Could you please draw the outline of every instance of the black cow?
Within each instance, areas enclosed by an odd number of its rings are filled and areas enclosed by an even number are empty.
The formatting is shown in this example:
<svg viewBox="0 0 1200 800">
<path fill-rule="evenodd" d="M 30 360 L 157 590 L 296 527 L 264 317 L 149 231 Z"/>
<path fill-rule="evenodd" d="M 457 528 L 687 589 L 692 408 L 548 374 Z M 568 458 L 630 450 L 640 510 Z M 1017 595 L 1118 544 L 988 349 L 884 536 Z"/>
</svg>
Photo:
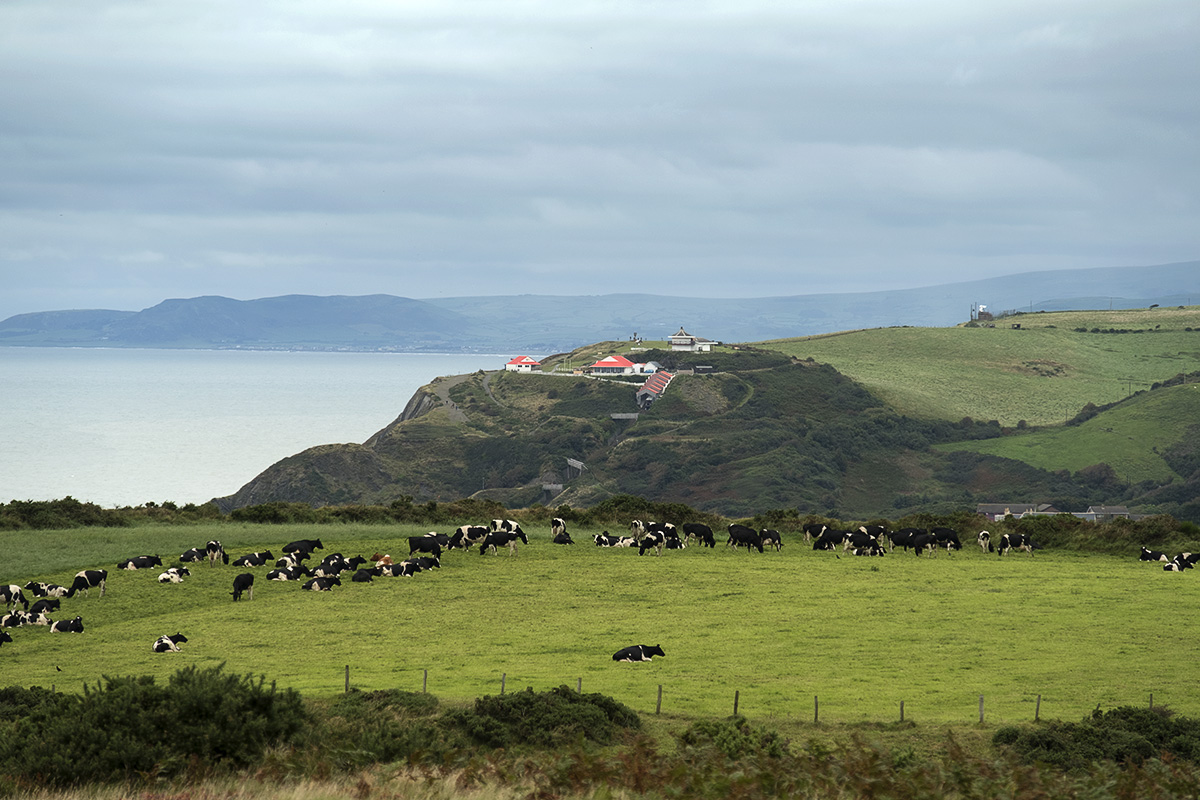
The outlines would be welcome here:
<svg viewBox="0 0 1200 800">
<path fill-rule="evenodd" d="M 727 546 L 737 547 L 742 546 L 746 546 L 748 553 L 751 548 L 756 548 L 760 553 L 764 552 L 763 542 L 760 534 L 752 528 L 736 523 L 728 525 L 729 538 L 727 542 Z"/>
<path fill-rule="evenodd" d="M 665 657 L 665 654 L 660 645 L 656 645 L 652 646 L 643 644 L 626 647 L 613 654 L 612 660 L 619 662 L 643 662 L 650 661 L 653 656 Z"/>
<path fill-rule="evenodd" d="M 311 553 L 315 550 L 320 549 L 324 549 L 320 539 L 306 539 L 294 541 L 282 547 L 282 552 L 287 553 L 292 553 L 301 551 Z"/>
<path fill-rule="evenodd" d="M 861 528 L 856 531 L 846 532 L 842 543 L 844 552 L 854 549 L 868 549 L 879 544 L 878 535 L 867 532 Z"/>
<path fill-rule="evenodd" d="M 1151 550 L 1143 546 L 1142 545 L 1139 560 L 1142 561 L 1158 561 L 1169 562 L 1170 560 L 1164 552 Z"/>
<path fill-rule="evenodd" d="M 909 540 L 907 545 L 911 546 L 915 555 L 920 556 L 923 550 L 928 549 L 931 556 L 936 554 L 938 543 L 937 537 L 931 533 L 921 533 L 917 534 L 913 534 Z"/>
<path fill-rule="evenodd" d="M 782 547 L 782 539 L 781 535 L 777 530 L 764 528 L 759 533 L 761 542 L 764 546 L 773 546 L 778 553 Z"/>
<path fill-rule="evenodd" d="M 528 545 L 528 540 L 525 534 L 519 528 L 515 531 L 508 531 L 492 532 L 487 535 L 482 542 L 479 550 L 481 557 L 490 548 L 493 554 L 497 553 L 497 547 L 507 545 L 510 550 L 510 555 L 517 555 L 517 540 Z"/>
<path fill-rule="evenodd" d="M 320 563 L 310 571 L 313 577 L 336 577 L 342 572 L 350 568 L 349 563 L 341 553 L 333 553 L 326 556 Z"/>
<path fill-rule="evenodd" d="M 854 548 L 851 552 L 853 556 L 884 556 L 887 552 L 884 547 L 878 544 L 874 544 L 867 547 Z"/>
<path fill-rule="evenodd" d="M 184 643 L 188 641 L 187 637 L 180 633 L 176 633 L 178 634 L 161 636 L 152 643 L 152 652 L 156 653 L 173 652 L 180 652 L 179 644 Z"/>
<path fill-rule="evenodd" d="M 429 557 L 423 556 L 416 559 L 409 559 L 414 561 L 419 565 L 422 570 L 440 569 L 440 558 L 436 557 Z"/>
<path fill-rule="evenodd" d="M 461 549 L 468 550 L 472 546 L 482 541 L 489 532 L 489 528 L 485 526 L 462 525 L 450 537 L 448 549 Z"/>
<path fill-rule="evenodd" d="M 357 582 L 364 583 L 373 582 L 373 578 L 382 575 L 382 567 L 374 567 L 372 568 L 361 568 L 357 570 L 351 578 L 351 582 Z"/>
<path fill-rule="evenodd" d="M 845 543 L 848 532 L 844 531 L 835 531 L 830 529 L 826 529 L 813 541 L 813 551 L 834 551 L 840 545 Z"/>
<path fill-rule="evenodd" d="M 552 541 L 554 544 L 567 545 L 573 545 L 574 543 L 569 533 L 564 530 L 555 535 Z"/>
<path fill-rule="evenodd" d="M 99 587 L 100 591 L 100 598 L 104 596 L 106 586 L 107 570 L 84 570 L 77 573 L 74 577 L 72 585 L 65 596 L 69 598 L 73 597 L 78 591 L 83 591 L 87 596 L 91 588 Z"/>
<path fill-rule="evenodd" d="M 1037 547 L 1033 542 L 1030 536 L 1026 534 L 1006 533 L 1001 536 L 997 550 L 998 555 L 1002 556 L 1012 549 L 1023 550 L 1027 552 L 1032 556 L 1033 550 Z"/>
<path fill-rule="evenodd" d="M 197 563 L 207 559 L 207 553 L 205 549 L 201 548 L 191 548 L 180 555 L 178 560 L 182 563 Z"/>
<path fill-rule="evenodd" d="M 666 542 L 666 537 L 664 533 L 660 531 L 649 531 L 638 541 L 639 555 L 644 555 L 647 550 L 652 549 L 656 551 L 656 555 L 660 556 L 663 548 Z"/>
<path fill-rule="evenodd" d="M 239 557 L 232 562 L 233 566 L 250 567 L 255 567 L 264 566 L 270 561 L 275 560 L 271 551 L 263 551 L 249 554 Z"/>
<path fill-rule="evenodd" d="M 117 564 L 117 568 L 124 570 L 136 570 L 149 568 L 157 566 L 162 567 L 161 557 L 155 556 L 144 555 L 124 560 Z"/>
<path fill-rule="evenodd" d="M 442 552 L 442 547 L 438 542 L 436 538 L 426 535 L 427 536 L 409 537 L 410 555 L 418 552 L 425 553 L 429 553 L 435 556 L 440 556 Z"/>
<path fill-rule="evenodd" d="M 0 585 L 0 604 L 10 609 L 14 609 L 19 602 L 24 609 L 28 610 L 29 604 L 24 595 L 20 586 L 15 584 Z"/>
<path fill-rule="evenodd" d="M 251 573 L 244 573 L 236 576 L 233 582 L 233 591 L 231 592 L 234 602 L 240 600 L 243 593 L 247 593 L 247 599 L 253 600 L 253 591 L 254 575 Z"/>
<path fill-rule="evenodd" d="M 804 535 L 804 541 L 807 543 L 819 538 L 825 531 L 829 530 L 828 526 L 823 523 L 805 523 L 802 528 Z"/>
<path fill-rule="evenodd" d="M 267 573 L 266 578 L 268 580 L 285 582 L 290 581 L 300 580 L 304 578 L 313 577 L 313 573 L 301 564 L 296 566 L 278 569 L 273 570 Z"/>
<path fill-rule="evenodd" d="M 711 548 L 715 548 L 715 537 L 713 532 L 710 527 L 702 523 L 684 523 L 682 527 L 686 540 L 689 541 L 694 538 L 699 540 L 702 546 L 707 546 Z"/>
<path fill-rule="evenodd" d="M 951 550 L 961 550 L 962 546 L 958 533 L 953 529 L 946 527 L 934 527 L 929 531 L 937 538 L 938 546 L 945 546 L 948 553 Z"/>
<path fill-rule="evenodd" d="M 66 596 L 68 589 L 60 585 L 29 581 L 23 588 L 31 593 L 34 597 L 62 597 Z"/>
<path fill-rule="evenodd" d="M 12 637 L 6 631 L 0 630 L 0 644 L 13 641 Z"/>
<path fill-rule="evenodd" d="M 302 589 L 313 591 L 330 591 L 333 586 L 341 586 L 340 578 L 336 577 L 315 577 L 302 585 Z"/>
<path fill-rule="evenodd" d="M 1179 554 L 1169 562 L 1163 566 L 1163 571 L 1172 571 L 1177 572 L 1194 568 L 1194 562 L 1188 557 L 1192 554 L 1183 553 Z"/>
<path fill-rule="evenodd" d="M 62 602 L 56 598 L 43 598 L 34 602 L 29 609 L 29 614 L 35 614 L 58 611 Z"/>
<path fill-rule="evenodd" d="M 50 632 L 69 632 L 82 633 L 84 629 L 81 617 L 77 616 L 71 620 L 64 620 L 55 622 L 50 625 Z"/>
</svg>

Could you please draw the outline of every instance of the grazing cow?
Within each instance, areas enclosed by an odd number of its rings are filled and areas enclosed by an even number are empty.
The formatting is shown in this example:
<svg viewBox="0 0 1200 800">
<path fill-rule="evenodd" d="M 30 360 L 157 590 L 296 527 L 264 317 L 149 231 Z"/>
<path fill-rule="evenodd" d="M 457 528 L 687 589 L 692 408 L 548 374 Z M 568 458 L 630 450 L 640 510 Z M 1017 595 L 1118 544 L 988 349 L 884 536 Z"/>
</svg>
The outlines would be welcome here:
<svg viewBox="0 0 1200 800">
<path fill-rule="evenodd" d="M 843 545 L 849 532 L 843 531 L 835 531 L 828 528 L 814 540 L 812 549 L 815 551 L 835 551 L 839 545 Z"/>
<path fill-rule="evenodd" d="M 645 662 L 650 661 L 653 656 L 665 657 L 665 654 L 660 645 L 651 646 L 642 644 L 625 647 L 613 654 L 612 660 L 619 662 Z"/>
<path fill-rule="evenodd" d="M 805 523 L 802 528 L 804 535 L 804 541 L 808 543 L 820 538 L 827 530 L 829 530 L 828 526 L 822 523 Z"/>
<path fill-rule="evenodd" d="M 481 526 L 463 525 L 456 529 L 455 533 L 450 538 L 449 549 L 460 549 L 469 550 L 471 546 L 481 542 L 489 532 L 489 528 L 485 526 Z"/>
<path fill-rule="evenodd" d="M 240 600 L 243 593 L 247 593 L 247 599 L 253 600 L 253 591 L 254 575 L 250 573 L 242 573 L 235 577 L 233 584 L 233 591 L 231 592 L 234 602 Z"/>
<path fill-rule="evenodd" d="M 248 554 L 240 557 L 231 562 L 233 566 L 248 567 L 255 567 L 264 566 L 270 561 L 274 560 L 274 557 L 270 550 Z"/>
<path fill-rule="evenodd" d="M 124 570 L 136 570 L 149 568 L 157 566 L 162 567 L 161 557 L 155 556 L 144 555 L 122 561 L 117 564 L 118 568 Z"/>
<path fill-rule="evenodd" d="M 920 556 L 923 550 L 928 549 L 931 556 L 936 554 L 938 546 L 937 537 L 931 533 L 923 533 L 919 534 L 913 534 L 909 540 L 908 545 L 912 547 L 915 555 Z"/>
<path fill-rule="evenodd" d="M 647 549 L 651 549 L 655 550 L 657 555 L 661 556 L 662 550 L 666 542 L 666 537 L 664 533 L 660 531 L 649 531 L 638 541 L 639 555 L 644 555 Z"/>
<path fill-rule="evenodd" d="M 60 598 L 66 596 L 68 589 L 60 585 L 29 581 L 23 588 L 31 593 L 34 597 L 56 597 Z"/>
<path fill-rule="evenodd" d="M 850 552 L 855 556 L 884 556 L 887 552 L 885 548 L 878 544 L 873 544 L 869 546 L 855 548 Z"/>
<path fill-rule="evenodd" d="M 561 533 L 561 535 L 567 535 L 567 530 L 564 518 L 555 517 L 551 520 L 552 526 L 552 538 L 557 539 Z"/>
<path fill-rule="evenodd" d="M 686 540 L 690 542 L 694 538 L 699 540 L 702 546 L 707 546 L 711 548 L 715 548 L 715 537 L 713 532 L 710 527 L 702 523 L 684 523 L 682 527 Z"/>
<path fill-rule="evenodd" d="M 282 582 L 300 580 L 304 578 L 313 577 L 313 573 L 301 564 L 296 566 L 269 571 L 266 576 L 266 580 L 278 581 Z"/>
<path fill-rule="evenodd" d="M 184 577 L 190 575 L 188 568 L 183 566 L 169 568 L 158 576 L 158 582 L 163 583 L 181 583 Z"/>
<path fill-rule="evenodd" d="M 782 539 L 781 535 L 777 530 L 764 528 L 759 533 L 761 541 L 764 546 L 773 546 L 778 553 L 782 547 Z"/>
<path fill-rule="evenodd" d="M 409 537 L 408 541 L 410 546 L 410 556 L 415 553 L 429 553 L 435 556 L 440 556 L 442 552 L 442 547 L 434 537 L 428 536 L 419 536 L 417 537 Z"/>
<path fill-rule="evenodd" d="M 7 632 L 0 630 L 0 644 L 13 641 L 12 637 Z"/>
<path fill-rule="evenodd" d="M 1002 556 L 1012 549 L 1023 550 L 1027 552 L 1032 556 L 1036 546 L 1029 535 L 1025 534 L 1006 533 L 1001 536 L 997 551 L 998 555 Z M 1165 557 L 1161 560 L 1167 560 Z"/>
<path fill-rule="evenodd" d="M 449 547 L 449 537 L 447 534 L 431 531 L 423 535 L 436 541 L 438 545 L 444 549 Z"/>
<path fill-rule="evenodd" d="M 60 609 L 61 601 L 56 598 L 43 598 L 34 602 L 29 609 L 29 614 L 39 614 L 49 612 L 55 612 Z"/>
<path fill-rule="evenodd" d="M 340 578 L 336 577 L 332 577 L 324 578 L 319 576 L 308 581 L 302 585 L 303 590 L 318 591 L 330 591 L 333 586 L 341 586 Z"/>
<path fill-rule="evenodd" d="M 945 546 L 948 553 L 951 550 L 961 550 L 962 546 L 957 531 L 947 527 L 934 527 L 930 531 L 936 538 L 939 546 Z"/>
<path fill-rule="evenodd" d="M 733 523 L 728 526 L 729 538 L 727 542 L 727 546 L 731 546 L 735 548 L 741 546 L 746 546 L 748 553 L 751 548 L 756 548 L 760 553 L 764 553 L 763 543 L 760 534 L 751 528 L 737 523 Z"/>
<path fill-rule="evenodd" d="M 479 550 L 481 557 L 490 548 L 493 554 L 497 554 L 497 547 L 507 545 L 510 550 L 510 556 L 517 554 L 517 540 L 528 545 L 528 540 L 525 534 L 519 528 L 515 531 L 508 531 L 492 532 L 487 535 L 482 542 Z"/>
<path fill-rule="evenodd" d="M 525 536 L 518 522 L 511 520 L 492 519 L 490 532 L 495 533 L 507 533 L 519 535 L 524 539 Z"/>
<path fill-rule="evenodd" d="M 219 561 L 223 564 L 229 564 L 229 556 L 225 553 L 222 543 L 216 540 L 211 540 L 206 543 L 205 550 L 210 567 L 215 565 Z"/>
<path fill-rule="evenodd" d="M 294 541 L 282 547 L 282 552 L 287 553 L 293 553 L 302 551 L 311 554 L 314 550 L 323 549 L 323 545 L 319 539 L 306 539 Z"/>
<path fill-rule="evenodd" d="M 207 554 L 204 548 L 191 548 L 180 555 L 178 560 L 182 563 L 197 563 L 207 559 Z"/>
<path fill-rule="evenodd" d="M 351 578 L 352 582 L 368 583 L 373 581 L 374 577 L 382 575 L 382 568 L 378 566 L 371 568 L 361 568 L 356 571 Z"/>
<path fill-rule="evenodd" d="M 77 573 L 74 577 L 72 585 L 65 596 L 71 599 L 79 591 L 83 591 L 85 595 L 89 594 L 90 588 L 98 587 L 100 591 L 100 597 L 104 597 L 107 575 L 107 570 L 84 570 Z"/>
<path fill-rule="evenodd" d="M 1139 560 L 1142 561 L 1160 561 L 1167 562 L 1170 560 L 1164 552 L 1150 550 L 1143 546 L 1142 545 Z"/>
<path fill-rule="evenodd" d="M 177 645 L 188 641 L 187 637 L 180 633 L 176 633 L 178 634 L 161 636 L 152 643 L 152 652 L 156 653 L 173 652 L 180 652 L 181 648 Z"/>
<path fill-rule="evenodd" d="M 868 534 L 878 540 L 885 536 L 887 531 L 886 526 L 882 525 L 863 525 L 858 528 L 859 533 L 860 532 Z"/>
<path fill-rule="evenodd" d="M 24 609 L 28 610 L 29 604 L 23 594 L 22 589 L 19 585 L 13 584 L 8 585 L 0 585 L 0 603 L 11 610 L 15 608 L 18 603 L 21 604 Z"/>
<path fill-rule="evenodd" d="M 867 532 L 860 528 L 858 531 L 845 532 L 842 544 L 843 548 L 843 553 L 855 548 L 861 549 L 864 548 L 868 549 L 879 544 L 878 536 L 874 534 Z"/>
<path fill-rule="evenodd" d="M 990 539 L 990 533 L 985 530 L 984 531 L 980 531 L 977 537 L 977 544 L 980 546 L 984 553 L 992 552 L 994 549 Z"/>
<path fill-rule="evenodd" d="M 82 633 L 84 629 L 81 617 L 77 616 L 71 620 L 64 620 L 53 622 L 50 626 L 50 632 L 67 632 Z"/>
</svg>

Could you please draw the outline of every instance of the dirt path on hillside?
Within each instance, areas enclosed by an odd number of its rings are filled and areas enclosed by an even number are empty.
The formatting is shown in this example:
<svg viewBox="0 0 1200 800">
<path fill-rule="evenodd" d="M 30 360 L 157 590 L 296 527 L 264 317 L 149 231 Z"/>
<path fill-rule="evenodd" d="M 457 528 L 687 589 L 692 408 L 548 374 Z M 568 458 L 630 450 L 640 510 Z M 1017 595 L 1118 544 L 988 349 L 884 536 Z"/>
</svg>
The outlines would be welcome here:
<svg viewBox="0 0 1200 800">
<path fill-rule="evenodd" d="M 468 422 L 467 416 L 449 396 L 451 389 L 472 377 L 470 374 L 445 377 L 435 382 L 433 386 L 442 405 L 447 411 L 450 420 L 456 422 Z"/>
</svg>

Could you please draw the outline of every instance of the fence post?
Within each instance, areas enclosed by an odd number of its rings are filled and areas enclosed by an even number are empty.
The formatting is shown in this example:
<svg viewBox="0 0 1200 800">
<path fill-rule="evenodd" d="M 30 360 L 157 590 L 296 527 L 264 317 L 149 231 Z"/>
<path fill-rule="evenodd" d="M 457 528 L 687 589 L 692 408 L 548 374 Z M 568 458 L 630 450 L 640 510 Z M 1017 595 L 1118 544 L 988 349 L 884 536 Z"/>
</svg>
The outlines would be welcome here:
<svg viewBox="0 0 1200 800">
<path fill-rule="evenodd" d="M 905 703 L 902 699 L 900 702 L 900 722 L 903 723 L 904 721 L 904 715 Z"/>
<path fill-rule="evenodd" d="M 817 695 L 814 695 L 814 724 L 818 724 L 819 720 L 819 700 Z"/>
<path fill-rule="evenodd" d="M 348 693 L 350 689 L 350 666 L 346 664 L 345 669 L 345 693 Z"/>
<path fill-rule="evenodd" d="M 984 695 L 981 694 L 979 697 L 979 720 L 980 724 L 984 724 Z"/>
<path fill-rule="evenodd" d="M 503 695 L 505 694 L 506 673 L 502 673 L 501 688 L 500 694 Z"/>
<path fill-rule="evenodd" d="M 422 692 L 427 694 L 428 670 L 425 668 L 423 676 L 423 687 Z"/>
<path fill-rule="evenodd" d="M 661 713 L 662 695 L 662 686 L 661 683 L 658 687 L 657 699 L 656 708 L 655 714 L 657 715 Z"/>
<path fill-rule="evenodd" d="M 582 679 L 581 677 L 577 679 L 577 693 L 582 693 L 581 687 L 582 685 Z"/>
<path fill-rule="evenodd" d="M 1038 693 L 1037 700 L 1035 710 L 1035 722 L 1040 721 L 1040 707 L 1042 696 Z"/>
<path fill-rule="evenodd" d="M 735 696 L 734 701 L 733 714 L 736 716 L 738 712 L 740 690 L 735 690 Z"/>
<path fill-rule="evenodd" d="M 1150 696 L 1149 706 L 1150 710 L 1153 710 L 1154 706 L 1153 699 L 1153 694 L 1151 691 Z"/>
</svg>

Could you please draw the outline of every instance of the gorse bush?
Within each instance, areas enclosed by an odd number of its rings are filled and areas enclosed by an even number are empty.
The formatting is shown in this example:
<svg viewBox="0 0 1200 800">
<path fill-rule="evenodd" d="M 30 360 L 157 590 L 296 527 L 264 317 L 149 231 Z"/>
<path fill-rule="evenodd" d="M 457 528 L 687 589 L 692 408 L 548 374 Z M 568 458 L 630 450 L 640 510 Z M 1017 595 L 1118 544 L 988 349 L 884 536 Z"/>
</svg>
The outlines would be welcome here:
<svg viewBox="0 0 1200 800">
<path fill-rule="evenodd" d="M 63 787 L 88 782 L 108 782 L 153 775 L 177 775 L 198 765 L 206 769 L 222 766 L 243 767 L 254 764 L 268 747 L 292 741 L 310 720 L 298 693 L 265 684 L 263 680 L 224 674 L 220 666 L 204 670 L 191 667 L 175 673 L 164 687 L 148 676 L 108 678 L 97 688 L 88 687 L 82 696 L 42 695 L 36 704 L 24 702 L 25 712 L 0 730 L 0 771 L 20 783 Z"/>
<path fill-rule="evenodd" d="M 708 720 L 697 722 L 688 727 L 679 737 L 680 743 L 699 750 L 717 750 L 731 760 L 752 756 L 782 757 L 788 753 L 788 743 L 776 732 L 752 727 L 744 717 L 739 715 L 720 720 Z"/>
<path fill-rule="evenodd" d="M 519 745 L 538 747 L 555 747 L 585 739 L 600 744 L 612 744 L 622 732 L 640 730 L 641 722 L 636 712 L 609 697 L 599 694 L 580 694 L 564 685 L 546 692 L 535 693 L 531 690 L 511 694 L 478 698 L 472 708 L 447 712 L 442 719 L 444 725 L 467 736 L 474 743 L 490 747 L 509 748 Z"/>
</svg>

